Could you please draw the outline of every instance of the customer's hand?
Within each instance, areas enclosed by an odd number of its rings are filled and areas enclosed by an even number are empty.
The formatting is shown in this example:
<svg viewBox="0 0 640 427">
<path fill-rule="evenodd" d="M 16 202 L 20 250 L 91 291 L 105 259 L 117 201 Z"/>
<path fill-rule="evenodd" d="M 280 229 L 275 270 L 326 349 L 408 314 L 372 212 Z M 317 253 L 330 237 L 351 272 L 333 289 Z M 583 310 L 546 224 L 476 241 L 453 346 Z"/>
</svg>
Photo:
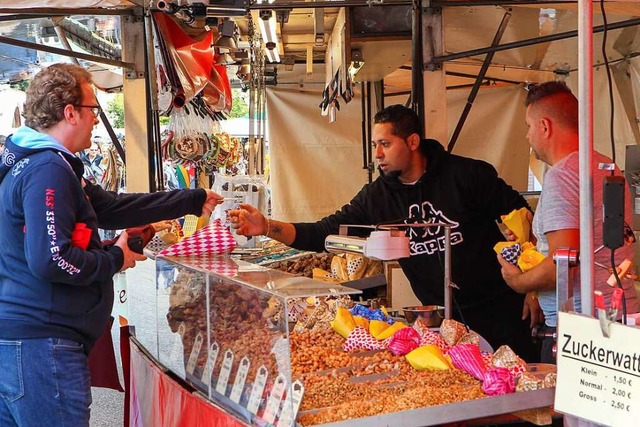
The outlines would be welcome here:
<svg viewBox="0 0 640 427">
<path fill-rule="evenodd" d="M 146 256 L 137 253 L 131 250 L 128 245 L 128 234 L 125 229 L 120 235 L 114 246 L 117 246 L 121 248 L 124 256 L 123 265 L 119 271 L 123 271 L 129 268 L 134 267 L 137 261 L 141 261 L 146 259 Z"/>
<path fill-rule="evenodd" d="M 263 214 L 256 208 L 248 204 L 240 204 L 238 209 L 231 210 L 226 214 L 229 220 L 232 228 L 236 230 L 237 234 L 247 236 L 266 235 L 268 224 Z"/>
<path fill-rule="evenodd" d="M 211 190 L 205 189 L 206 194 L 206 198 L 202 210 L 202 214 L 205 215 L 210 216 L 217 205 L 224 203 L 224 197 Z"/>
</svg>

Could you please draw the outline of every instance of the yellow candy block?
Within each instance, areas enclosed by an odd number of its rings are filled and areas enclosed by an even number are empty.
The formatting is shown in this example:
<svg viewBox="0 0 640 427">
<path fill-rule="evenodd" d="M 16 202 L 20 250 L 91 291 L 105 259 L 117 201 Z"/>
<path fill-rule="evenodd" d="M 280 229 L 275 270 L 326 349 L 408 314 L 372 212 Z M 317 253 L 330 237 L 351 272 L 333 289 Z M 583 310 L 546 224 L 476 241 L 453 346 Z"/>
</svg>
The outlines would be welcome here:
<svg viewBox="0 0 640 427">
<path fill-rule="evenodd" d="M 346 339 L 356 326 L 354 319 L 349 310 L 343 307 L 339 307 L 337 311 L 336 316 L 333 321 L 329 322 L 332 329 Z"/>
<path fill-rule="evenodd" d="M 517 262 L 519 268 L 524 272 L 528 271 L 545 259 L 545 256 L 538 252 L 534 249 L 528 249 L 523 251 Z"/>
<path fill-rule="evenodd" d="M 379 320 L 371 320 L 369 323 L 369 330 L 370 334 L 376 338 L 385 330 L 389 328 L 391 326 L 387 323 Z"/>
<path fill-rule="evenodd" d="M 369 330 L 369 320 L 363 317 L 359 316 L 353 316 L 353 319 L 356 326 L 360 326 L 364 328 L 365 330 Z"/>
<path fill-rule="evenodd" d="M 429 344 L 416 348 L 405 356 L 407 360 L 415 370 L 446 370 L 451 368 L 451 363 L 442 353 L 438 347 L 434 345 Z"/>
<path fill-rule="evenodd" d="M 530 223 L 528 217 L 528 211 L 525 207 L 515 210 L 505 216 L 501 216 L 502 221 L 505 226 L 515 234 L 516 238 L 516 242 L 521 244 L 529 240 L 530 230 Z"/>
<path fill-rule="evenodd" d="M 395 323 L 391 325 L 379 334 L 378 336 L 374 335 L 374 337 L 378 340 L 384 340 L 390 337 L 394 334 L 399 330 L 404 328 L 407 327 L 404 323 L 400 322 L 395 322 Z"/>
</svg>

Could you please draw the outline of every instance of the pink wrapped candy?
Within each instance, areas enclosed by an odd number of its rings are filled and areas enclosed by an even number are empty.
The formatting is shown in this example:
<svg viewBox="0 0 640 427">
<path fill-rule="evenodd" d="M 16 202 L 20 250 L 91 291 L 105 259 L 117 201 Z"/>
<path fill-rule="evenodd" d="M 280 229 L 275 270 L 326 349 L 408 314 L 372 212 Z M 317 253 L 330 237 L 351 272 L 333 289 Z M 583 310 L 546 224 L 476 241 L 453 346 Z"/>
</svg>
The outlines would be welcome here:
<svg viewBox="0 0 640 427">
<path fill-rule="evenodd" d="M 420 346 L 421 340 L 420 334 L 414 328 L 404 328 L 397 331 L 389 340 L 387 347 L 392 354 L 399 356 L 407 354 L 416 348 Z"/>
<path fill-rule="evenodd" d="M 515 390 L 515 380 L 507 368 L 497 367 L 487 368 L 478 346 L 471 344 L 460 344 L 451 348 L 448 353 L 451 358 L 453 365 L 459 369 L 463 370 L 478 379 L 483 381 L 483 390 L 487 395 L 492 396 L 513 393 Z"/>
<path fill-rule="evenodd" d="M 504 368 L 495 367 L 487 371 L 483 380 L 483 391 L 489 396 L 494 396 L 512 393 L 515 391 L 515 381 L 508 369 Z"/>
</svg>

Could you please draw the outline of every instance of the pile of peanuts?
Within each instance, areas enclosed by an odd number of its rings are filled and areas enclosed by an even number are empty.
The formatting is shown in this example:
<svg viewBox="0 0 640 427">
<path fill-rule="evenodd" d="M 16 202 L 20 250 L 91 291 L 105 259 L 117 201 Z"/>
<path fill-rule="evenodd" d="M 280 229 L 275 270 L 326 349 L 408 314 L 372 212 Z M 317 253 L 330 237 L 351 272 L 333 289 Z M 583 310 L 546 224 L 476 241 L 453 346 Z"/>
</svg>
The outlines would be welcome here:
<svg viewBox="0 0 640 427">
<path fill-rule="evenodd" d="M 455 369 L 443 371 L 415 371 L 403 356 L 395 356 L 387 351 L 345 353 L 341 347 L 344 339 L 327 327 L 308 331 L 292 333 L 290 337 L 293 375 L 303 381 L 305 390 L 298 421 L 303 426 L 320 424 L 373 415 L 412 409 L 484 397 L 480 382 L 465 372 Z M 357 379 L 371 374 L 387 374 L 370 381 Z"/>
</svg>

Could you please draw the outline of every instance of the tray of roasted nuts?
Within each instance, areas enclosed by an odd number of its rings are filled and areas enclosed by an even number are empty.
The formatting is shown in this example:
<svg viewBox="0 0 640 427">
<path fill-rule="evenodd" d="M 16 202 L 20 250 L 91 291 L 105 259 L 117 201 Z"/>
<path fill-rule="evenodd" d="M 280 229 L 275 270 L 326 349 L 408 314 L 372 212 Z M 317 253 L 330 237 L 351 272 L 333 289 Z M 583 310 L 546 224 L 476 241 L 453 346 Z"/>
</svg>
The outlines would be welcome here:
<svg viewBox="0 0 640 427">
<path fill-rule="evenodd" d="M 339 426 L 379 425 L 408 426 L 428 426 L 517 412 L 525 415 L 535 408 L 543 408 L 545 412 L 554 403 L 555 371 L 553 366 L 545 365 L 528 366 L 505 345 L 492 354 L 477 351 L 477 337 L 468 336 L 465 328 L 456 322 L 447 320 L 443 325 L 444 336 L 418 321 L 413 327 L 397 326 L 389 319 L 386 327 L 374 319 L 368 321 L 370 334 L 364 336 L 360 320 L 354 320 L 351 330 L 344 331 L 345 308 L 338 308 L 330 325 L 319 323 L 312 329 L 295 328 L 290 337 L 292 377 L 303 382 L 306 390 L 298 412 L 297 423 L 301 426 L 332 425 Z M 456 352 L 474 348 L 473 353 L 478 355 L 476 367 L 456 363 Z M 401 335 L 413 337 L 421 336 L 422 341 L 415 346 L 394 345 L 394 339 Z M 481 376 L 490 371 L 498 373 L 508 385 L 492 383 Z M 377 335 L 379 339 L 392 326 L 396 328 L 393 334 L 376 343 L 371 341 L 369 335 Z M 354 349 L 351 344 L 358 328 L 359 339 L 366 344 Z M 434 362 L 427 360 L 433 354 L 441 354 Z M 376 346 L 380 347 L 372 350 L 368 346 Z M 404 333 L 396 332 L 407 328 Z"/>
</svg>

